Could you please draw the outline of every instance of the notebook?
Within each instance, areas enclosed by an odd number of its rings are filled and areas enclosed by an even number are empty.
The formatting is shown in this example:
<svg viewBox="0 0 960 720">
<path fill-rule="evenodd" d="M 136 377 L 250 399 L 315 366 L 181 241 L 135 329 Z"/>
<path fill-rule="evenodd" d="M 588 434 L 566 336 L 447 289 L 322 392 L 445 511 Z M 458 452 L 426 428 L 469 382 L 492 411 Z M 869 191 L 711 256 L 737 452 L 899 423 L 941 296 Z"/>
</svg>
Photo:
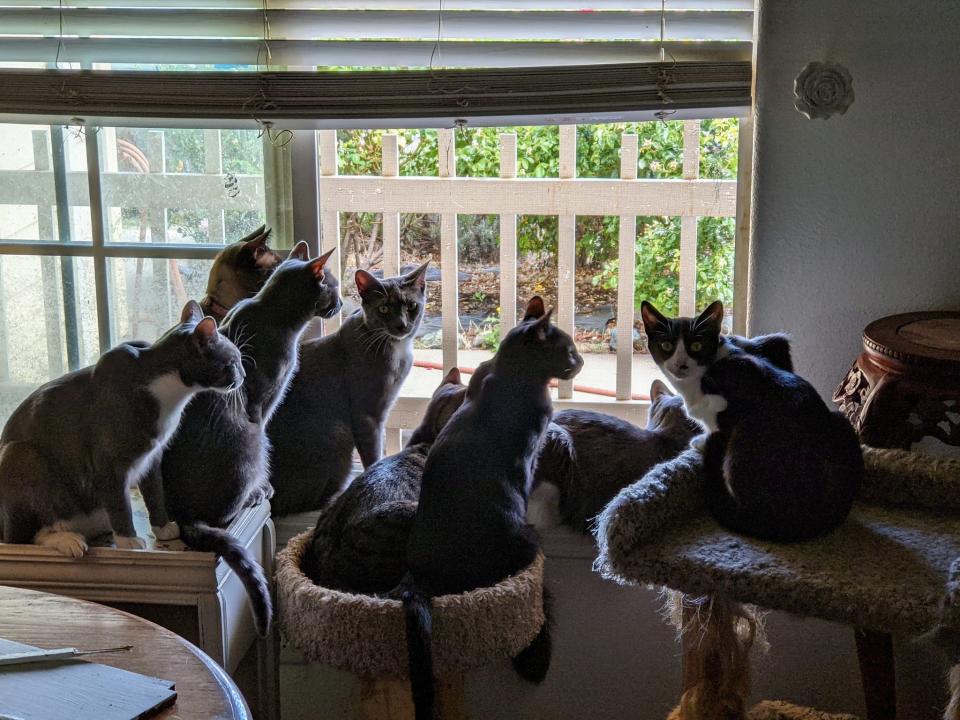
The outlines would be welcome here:
<svg viewBox="0 0 960 720">
<path fill-rule="evenodd" d="M 0 720 L 134 720 L 146 718 L 173 704 L 177 697 L 173 682 L 154 678 L 80 659 L 63 661 L 43 662 L 0 667 Z M 31 646 L 0 638 L 0 654 L 35 649 Z"/>
</svg>

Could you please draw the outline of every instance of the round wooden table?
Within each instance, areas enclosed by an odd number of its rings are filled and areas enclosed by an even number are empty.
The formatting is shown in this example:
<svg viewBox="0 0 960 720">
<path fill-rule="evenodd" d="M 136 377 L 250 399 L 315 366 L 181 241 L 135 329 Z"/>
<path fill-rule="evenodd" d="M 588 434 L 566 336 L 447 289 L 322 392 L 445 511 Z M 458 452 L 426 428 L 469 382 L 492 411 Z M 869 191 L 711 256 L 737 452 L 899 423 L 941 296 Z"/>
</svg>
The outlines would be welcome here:
<svg viewBox="0 0 960 720">
<path fill-rule="evenodd" d="M 175 682 L 178 698 L 173 706 L 156 714 L 153 718 L 212 720 L 250 720 L 251 716 L 243 697 L 233 682 L 220 667 L 194 645 L 173 633 L 146 620 L 118 610 L 94 603 L 30 590 L 0 586 L 0 637 L 42 648 L 75 647 L 81 650 L 133 645 L 131 651 L 91 656 L 91 661 Z"/>
<path fill-rule="evenodd" d="M 930 311 L 889 316 L 870 323 L 863 332 L 863 350 L 832 397 L 856 429 L 863 443 L 876 447 L 909 447 L 923 437 L 932 436 L 947 444 L 960 446 L 960 311 Z"/>
</svg>

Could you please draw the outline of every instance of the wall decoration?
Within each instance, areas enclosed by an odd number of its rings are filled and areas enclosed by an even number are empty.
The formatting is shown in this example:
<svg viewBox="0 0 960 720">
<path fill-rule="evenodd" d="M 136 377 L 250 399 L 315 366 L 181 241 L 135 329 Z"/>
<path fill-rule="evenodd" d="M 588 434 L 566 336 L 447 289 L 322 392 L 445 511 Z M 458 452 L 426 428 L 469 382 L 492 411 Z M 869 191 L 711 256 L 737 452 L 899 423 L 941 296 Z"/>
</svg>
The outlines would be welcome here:
<svg viewBox="0 0 960 720">
<path fill-rule="evenodd" d="M 834 63 L 809 62 L 796 78 L 794 84 L 795 108 L 809 119 L 822 118 L 826 119 L 835 114 L 844 114 L 854 100 L 854 94 L 851 75 L 845 67 Z"/>
</svg>

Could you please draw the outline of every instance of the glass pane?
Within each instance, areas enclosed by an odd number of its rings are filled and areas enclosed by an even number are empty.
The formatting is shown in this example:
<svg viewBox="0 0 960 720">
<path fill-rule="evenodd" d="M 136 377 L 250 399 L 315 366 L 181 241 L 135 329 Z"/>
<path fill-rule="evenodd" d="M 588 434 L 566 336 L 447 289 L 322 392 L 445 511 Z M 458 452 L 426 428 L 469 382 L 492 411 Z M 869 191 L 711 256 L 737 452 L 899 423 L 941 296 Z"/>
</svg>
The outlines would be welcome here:
<svg viewBox="0 0 960 720">
<path fill-rule="evenodd" d="M 69 241 L 91 241 L 91 233 L 86 166 L 85 138 L 77 128 L 38 125 L 0 124 L 0 240 Z"/>
<path fill-rule="evenodd" d="M 0 260 L 0 422 L 5 422 L 9 415 L 26 396 L 39 385 L 74 369 L 94 363 L 99 355 L 99 349 L 92 261 L 87 258 L 69 258 L 26 256 L 2 256 Z"/>
<path fill-rule="evenodd" d="M 178 322 L 182 308 L 188 300 L 202 298 L 213 260 L 183 259 L 145 259 L 123 258 L 109 260 L 108 268 L 111 282 L 111 311 L 115 341 L 141 340 L 152 341 Z"/>
<path fill-rule="evenodd" d="M 265 200 L 263 144 L 255 130 L 223 130 L 103 128 L 101 132 L 101 164 L 108 242 L 228 244 L 265 221 Z"/>
<path fill-rule="evenodd" d="M 492 355 L 499 346 L 500 336 L 500 266 L 499 262 L 500 240 L 499 215 L 459 215 L 458 221 L 459 300 L 458 304 L 460 328 L 461 365 L 474 367 Z"/>
</svg>

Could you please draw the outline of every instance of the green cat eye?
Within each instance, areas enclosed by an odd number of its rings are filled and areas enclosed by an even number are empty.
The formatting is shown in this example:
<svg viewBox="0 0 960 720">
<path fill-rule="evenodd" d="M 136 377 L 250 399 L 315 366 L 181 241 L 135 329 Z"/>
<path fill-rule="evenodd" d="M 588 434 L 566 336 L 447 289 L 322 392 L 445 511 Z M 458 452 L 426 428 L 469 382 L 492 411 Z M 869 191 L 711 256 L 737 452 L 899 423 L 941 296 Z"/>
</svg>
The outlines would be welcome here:
<svg viewBox="0 0 960 720">
<path fill-rule="evenodd" d="M 660 346 L 663 351 L 668 352 L 672 351 L 674 347 L 673 343 L 669 341 L 660 342 Z"/>
<path fill-rule="evenodd" d="M 690 348 L 691 352 L 698 352 L 702 350 L 703 346 L 701 342 L 697 341 L 691 343 Z"/>
</svg>

